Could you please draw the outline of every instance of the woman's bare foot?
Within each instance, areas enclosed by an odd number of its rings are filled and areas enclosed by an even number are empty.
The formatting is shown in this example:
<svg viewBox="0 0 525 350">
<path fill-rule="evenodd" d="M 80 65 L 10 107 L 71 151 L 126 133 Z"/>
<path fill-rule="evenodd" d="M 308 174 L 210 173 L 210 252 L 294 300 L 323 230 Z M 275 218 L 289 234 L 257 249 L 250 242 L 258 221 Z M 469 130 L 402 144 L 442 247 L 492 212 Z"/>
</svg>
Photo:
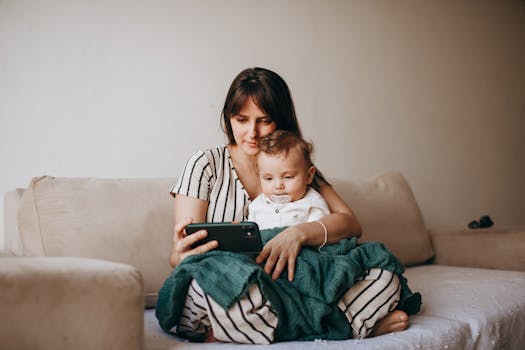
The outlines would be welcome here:
<svg viewBox="0 0 525 350">
<path fill-rule="evenodd" d="M 370 334 L 371 337 L 386 334 L 388 333 L 401 331 L 407 329 L 409 324 L 408 319 L 408 315 L 404 311 L 398 310 L 394 310 L 378 321 L 373 330 Z"/>
<path fill-rule="evenodd" d="M 212 329 L 210 328 L 207 332 L 205 337 L 204 342 L 214 342 L 217 340 L 214 337 Z"/>
</svg>

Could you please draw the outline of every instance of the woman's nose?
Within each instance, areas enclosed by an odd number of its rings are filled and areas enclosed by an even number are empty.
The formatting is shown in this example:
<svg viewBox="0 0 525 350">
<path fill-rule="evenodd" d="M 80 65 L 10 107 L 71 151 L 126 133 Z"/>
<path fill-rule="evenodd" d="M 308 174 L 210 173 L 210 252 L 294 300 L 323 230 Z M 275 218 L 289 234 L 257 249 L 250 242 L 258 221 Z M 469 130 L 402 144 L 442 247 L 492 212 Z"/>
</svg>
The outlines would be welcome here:
<svg viewBox="0 0 525 350">
<path fill-rule="evenodd" d="M 248 133 L 250 137 L 255 138 L 256 138 L 258 134 L 257 126 L 258 125 L 254 122 L 250 124 L 249 127 Z"/>
</svg>

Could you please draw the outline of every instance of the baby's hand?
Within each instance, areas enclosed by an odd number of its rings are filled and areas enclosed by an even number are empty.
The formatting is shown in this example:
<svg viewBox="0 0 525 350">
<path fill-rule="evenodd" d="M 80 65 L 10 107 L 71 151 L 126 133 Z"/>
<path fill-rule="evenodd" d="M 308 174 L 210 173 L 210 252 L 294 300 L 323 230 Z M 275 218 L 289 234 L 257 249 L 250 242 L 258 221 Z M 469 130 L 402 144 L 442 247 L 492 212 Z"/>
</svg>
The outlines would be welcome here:
<svg viewBox="0 0 525 350">
<path fill-rule="evenodd" d="M 273 280 L 278 279 L 285 267 L 288 266 L 288 280 L 293 281 L 295 269 L 296 259 L 300 252 L 302 246 L 299 238 L 301 233 L 300 231 L 292 226 L 284 230 L 268 242 L 266 244 L 261 252 L 256 259 L 256 263 L 261 264 L 266 261 L 264 268 L 265 273 L 271 276 Z"/>
</svg>

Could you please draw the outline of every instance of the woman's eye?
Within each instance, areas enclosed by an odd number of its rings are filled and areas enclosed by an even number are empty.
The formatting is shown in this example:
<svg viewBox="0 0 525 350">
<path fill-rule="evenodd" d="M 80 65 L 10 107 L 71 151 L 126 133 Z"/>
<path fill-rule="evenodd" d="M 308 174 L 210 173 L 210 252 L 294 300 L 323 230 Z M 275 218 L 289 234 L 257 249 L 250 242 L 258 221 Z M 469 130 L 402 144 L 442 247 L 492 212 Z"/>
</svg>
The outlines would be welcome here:
<svg viewBox="0 0 525 350">
<path fill-rule="evenodd" d="M 234 116 L 234 119 L 239 123 L 245 123 L 247 120 L 247 118 L 240 116 Z"/>
<path fill-rule="evenodd" d="M 273 123 L 273 122 L 272 118 L 268 117 L 266 117 L 258 119 L 258 122 L 264 124 L 268 125 L 269 124 Z"/>
</svg>

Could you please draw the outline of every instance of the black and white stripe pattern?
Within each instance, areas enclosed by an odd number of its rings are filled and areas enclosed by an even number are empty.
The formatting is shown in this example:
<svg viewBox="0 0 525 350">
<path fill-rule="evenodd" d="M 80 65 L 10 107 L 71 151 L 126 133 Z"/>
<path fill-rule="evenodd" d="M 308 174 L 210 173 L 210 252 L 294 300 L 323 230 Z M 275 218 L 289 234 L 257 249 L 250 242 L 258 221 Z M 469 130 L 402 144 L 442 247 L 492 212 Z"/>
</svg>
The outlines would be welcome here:
<svg viewBox="0 0 525 350">
<path fill-rule="evenodd" d="M 225 342 L 229 342 L 253 344 L 269 344 L 273 342 L 278 319 L 269 302 L 264 297 L 256 284 L 250 285 L 247 294 L 226 310 L 214 301 L 210 296 L 205 294 L 196 281 L 192 279 L 179 325 L 172 331 L 188 339 L 201 340 L 211 326 L 215 339 Z"/>
<path fill-rule="evenodd" d="M 381 319 L 395 308 L 398 304 L 401 290 L 401 285 L 399 279 L 396 274 L 386 270 L 378 269 L 371 269 L 362 280 L 355 283 L 343 296 L 338 304 L 339 309 L 343 311 L 351 325 L 353 332 L 353 338 L 366 338 L 371 332 L 377 321 Z"/>
<path fill-rule="evenodd" d="M 187 296 L 183 308 L 179 323 L 172 331 L 179 335 L 189 339 L 198 341 L 203 339 L 211 326 L 208 314 L 208 308 L 204 293 L 195 280 L 193 280 L 190 284 Z"/>
<path fill-rule="evenodd" d="M 189 158 L 177 183 L 171 190 L 172 195 L 179 194 L 208 201 L 207 222 L 244 221 L 247 219 L 247 209 L 250 201 L 248 196 L 235 171 L 227 146 L 223 145 L 218 147 L 202 151 L 197 151 Z"/>
</svg>

